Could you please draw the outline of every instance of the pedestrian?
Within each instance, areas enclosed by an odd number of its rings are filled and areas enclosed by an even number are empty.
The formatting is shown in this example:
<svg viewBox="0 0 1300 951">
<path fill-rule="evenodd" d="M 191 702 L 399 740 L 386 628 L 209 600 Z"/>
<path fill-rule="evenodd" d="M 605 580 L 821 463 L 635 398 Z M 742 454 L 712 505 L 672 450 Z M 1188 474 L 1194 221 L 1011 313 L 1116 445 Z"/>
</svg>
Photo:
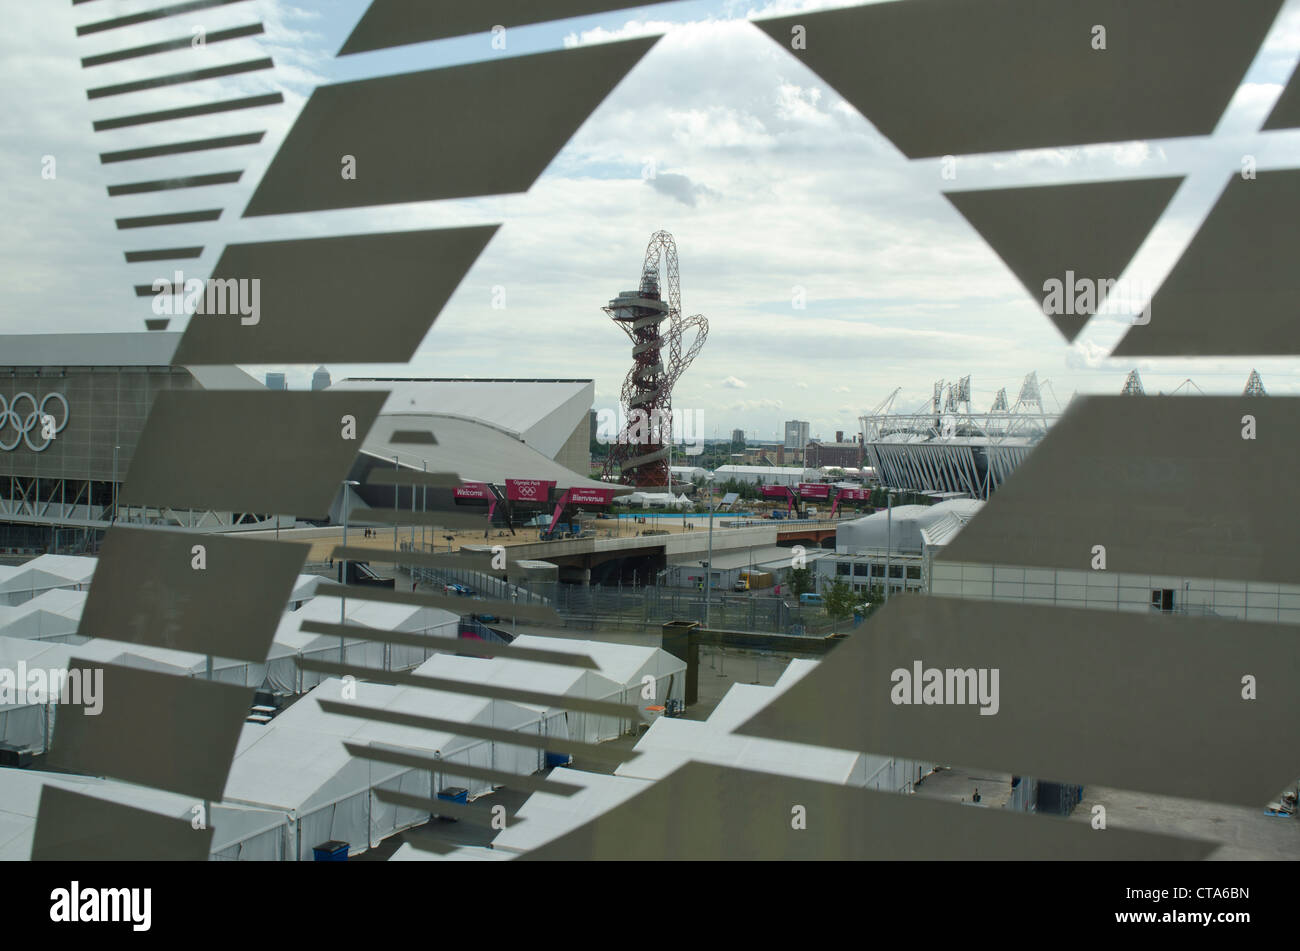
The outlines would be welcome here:
<svg viewBox="0 0 1300 951">
<path fill-rule="evenodd" d="M 978 789 L 976 786 L 972 799 L 973 803 L 978 803 L 982 800 Z"/>
</svg>

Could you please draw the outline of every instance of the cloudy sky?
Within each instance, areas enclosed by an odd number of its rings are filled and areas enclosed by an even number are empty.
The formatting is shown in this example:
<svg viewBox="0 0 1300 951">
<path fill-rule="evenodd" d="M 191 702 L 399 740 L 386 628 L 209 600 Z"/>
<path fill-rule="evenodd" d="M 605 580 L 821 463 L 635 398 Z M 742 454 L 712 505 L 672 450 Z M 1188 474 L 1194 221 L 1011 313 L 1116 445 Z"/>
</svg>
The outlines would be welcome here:
<svg viewBox="0 0 1300 951">
<path fill-rule="evenodd" d="M 635 286 L 648 237 L 660 228 L 673 232 L 679 249 L 684 313 L 707 316 L 710 341 L 678 385 L 675 404 L 701 414 L 706 438 L 741 427 L 754 438 L 774 438 L 786 418 L 808 419 L 813 436 L 857 430 L 857 418 L 902 386 L 895 406 L 911 408 L 927 398 L 933 381 L 971 374 L 975 408 L 985 409 L 1001 386 L 1014 397 L 1025 373 L 1036 370 L 1052 404 L 1078 392 L 1116 392 L 1135 366 L 1150 392 L 1173 390 L 1189 377 L 1204 393 L 1238 393 L 1255 365 L 1271 393 L 1300 392 L 1300 362 L 1293 359 L 1112 361 L 1105 356 L 1124 333 L 1120 318 L 1096 317 L 1069 346 L 1017 281 L 942 195 L 942 187 L 978 188 L 1137 177 L 1189 176 L 1127 273 L 1131 280 L 1158 284 L 1247 152 L 1264 168 L 1295 165 L 1300 132 L 1254 136 L 1295 66 L 1300 44 L 1300 0 L 1291 0 L 1213 137 L 962 158 L 955 183 L 942 180 L 939 160 L 910 162 L 851 106 L 750 22 L 754 17 L 846 4 L 712 0 L 656 4 L 613 14 L 506 29 L 506 50 L 493 50 L 487 34 L 334 59 L 369 0 L 329 0 L 297 6 L 277 0 L 255 0 L 140 27 L 133 44 L 264 21 L 265 35 L 82 70 L 78 58 L 121 47 L 111 32 L 77 39 L 75 25 L 158 5 L 150 0 L 123 0 L 107 12 L 69 4 L 0 0 L 8 28 L 0 40 L 0 66 L 9 96 L 0 135 L 0 333 L 141 330 L 151 304 L 130 290 L 173 269 L 123 264 L 123 250 L 203 243 L 204 255 L 186 267 L 186 277 L 207 277 L 225 242 L 502 222 L 503 226 L 447 305 L 410 366 L 329 367 L 334 375 L 594 377 L 597 408 L 613 406 L 629 362 L 629 342 L 599 309 L 621 290 Z M 664 34 L 524 195 L 243 220 L 237 218 L 305 99 L 320 84 L 651 34 Z M 286 103 L 250 113 L 172 123 L 166 142 L 264 127 L 268 134 L 257 147 L 113 166 L 98 162 L 99 152 L 160 140 L 149 127 L 94 134 L 92 120 L 158 107 L 149 92 L 88 102 L 86 88 L 193 68 L 198 55 L 215 65 L 270 55 L 276 69 L 183 86 L 195 102 L 282 90 Z M 228 209 L 218 224 L 121 232 L 113 218 L 176 209 L 174 197 L 107 198 L 105 186 L 168 171 L 216 172 L 245 168 L 239 183 L 194 190 L 196 206 Z M 289 371 L 291 386 L 306 386 L 312 367 L 252 367 Z M 504 288 L 505 308 L 492 307 L 495 287 Z M 41 176 L 53 155 L 56 177 Z"/>
</svg>

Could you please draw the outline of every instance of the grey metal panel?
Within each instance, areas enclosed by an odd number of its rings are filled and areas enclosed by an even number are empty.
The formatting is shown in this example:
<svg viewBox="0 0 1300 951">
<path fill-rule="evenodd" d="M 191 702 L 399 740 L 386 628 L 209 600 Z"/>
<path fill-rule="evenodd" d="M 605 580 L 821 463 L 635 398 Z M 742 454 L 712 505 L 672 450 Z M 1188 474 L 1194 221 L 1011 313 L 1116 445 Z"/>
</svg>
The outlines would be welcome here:
<svg viewBox="0 0 1300 951">
<path fill-rule="evenodd" d="M 0 367 L 83 367 L 168 366 L 182 333 L 106 333 L 24 334 L 0 335 Z"/>
<path fill-rule="evenodd" d="M 209 857 L 214 828 L 193 829 L 191 822 L 47 785 L 42 788 L 31 854 L 32 861 L 138 861 L 142 860 L 203 861 Z"/>
<path fill-rule="evenodd" d="M 52 768 L 91 775 L 105 776 L 210 800 L 220 800 L 243 722 L 253 700 L 254 689 L 109 664 L 97 664 L 73 658 L 69 670 L 102 671 L 102 708 L 97 715 L 86 715 L 79 706 L 62 704 L 47 761 Z"/>
<path fill-rule="evenodd" d="M 115 526 L 106 534 L 78 629 L 78 634 L 264 663 L 282 611 L 311 545 Z M 203 569 L 195 569 L 195 545 L 203 546 Z"/>
<path fill-rule="evenodd" d="M 1300 170 L 1259 171 L 1253 181 L 1235 175 L 1154 297 L 1149 323 L 1131 327 L 1113 352 L 1114 356 L 1280 355 L 1300 353 L 1300 335 L 1296 331 L 1296 302 L 1300 287 L 1296 262 L 1300 254 Z"/>
<path fill-rule="evenodd" d="M 1260 807 L 1296 777 L 1300 746 L 1300 645 L 1295 626 L 935 597 L 916 595 L 894 599 L 873 617 L 867 629 L 838 646 L 830 657 L 735 732 L 789 741 L 912 757 L 1161 794 Z M 996 704 L 953 702 L 956 690 L 937 694 L 949 702 L 920 703 L 920 684 L 911 703 L 899 702 L 897 670 L 912 675 L 918 661 L 923 669 L 997 671 Z M 1257 677 L 1258 699 L 1243 699 L 1243 676 Z"/>
<path fill-rule="evenodd" d="M 1289 82 L 1280 95 L 1270 115 L 1262 128 L 1266 130 L 1286 129 L 1300 127 L 1300 70 L 1293 73 Z"/>
<path fill-rule="evenodd" d="M 605 814 L 524 856 L 520 860 L 866 860 L 1111 859 L 1204 859 L 1215 847 L 1213 843 L 1113 828 L 1100 835 L 1084 823 L 1068 823 L 1012 811 L 963 807 L 958 804 L 699 763 L 690 763 Z M 803 807 L 807 828 L 794 828 L 794 808 Z"/>
<path fill-rule="evenodd" d="M 1227 8 L 1218 0 L 984 0 L 909 0 L 755 21 L 776 42 L 819 74 L 910 158 L 1209 134 L 1231 99 L 1279 10 L 1281 0 L 1239 0 Z M 1106 50 L 1092 49 L 1094 25 L 1106 27 Z M 806 28 L 806 49 L 792 49 L 792 28 Z"/>
<path fill-rule="evenodd" d="M 577 129 L 659 38 L 652 37 L 318 87 L 272 161 L 245 211 L 245 217 L 526 191 Z M 356 161 L 356 179 L 342 177 L 342 159 L 350 154 Z"/>
<path fill-rule="evenodd" d="M 1049 278 L 1064 281 L 1069 270 L 1078 278 L 1100 281 L 1117 281 L 1177 190 L 1181 177 L 946 193 L 948 199 L 997 253 L 1026 288 L 1041 313 L 1045 297 L 1044 284 Z M 1088 315 L 1055 313 L 1048 315 L 1067 340 L 1073 340 L 1085 325 Z"/>
<path fill-rule="evenodd" d="M 1094 546 L 1105 546 L 1107 571 L 1285 583 L 1300 582 L 1300 535 L 1286 519 L 1287 501 L 1295 496 L 1294 453 L 1300 442 L 1300 398 L 1090 396 L 1073 405 L 1000 490 L 939 556 L 944 561 L 1090 570 Z M 1256 418 L 1257 439 L 1242 439 L 1243 416 Z"/>
<path fill-rule="evenodd" d="M 469 4 L 454 0 L 374 0 L 339 51 L 339 56 L 492 30 L 496 25 L 511 27 L 626 8 L 637 4 L 625 0 L 570 0 L 482 0 Z"/>
<path fill-rule="evenodd" d="M 0 394 L 9 400 L 19 392 L 29 392 L 39 401 L 52 392 L 62 394 L 68 401 L 67 424 L 42 452 L 35 452 L 25 443 L 10 451 L 0 450 L 0 476 L 112 480 L 115 468 L 119 479 L 125 476 L 153 401 L 163 392 L 195 389 L 195 379 L 181 367 L 167 367 L 165 357 L 161 366 L 116 368 L 111 366 L 95 368 L 74 364 L 21 368 L 12 376 L 6 375 Z M 163 337 L 163 350 L 171 351 L 173 342 L 165 340 L 175 334 L 139 334 L 121 335 L 139 338 Z M 88 358 L 71 349 L 62 352 L 55 344 L 50 357 Z M 46 407 L 58 421 L 63 408 L 54 401 Z M 11 427 L 0 434 L 6 444 L 14 442 Z M 157 348 L 143 348 L 153 356 L 158 356 Z M 118 341 L 111 341 L 109 353 L 113 353 Z"/>
<path fill-rule="evenodd" d="M 213 280 L 258 281 L 258 312 L 255 323 L 249 323 L 229 304 L 229 314 L 200 314 L 192 317 L 173 359 L 181 365 L 294 362 L 399 362 L 411 359 L 434 319 L 495 232 L 497 225 L 464 228 L 359 235 L 228 245 L 213 271 Z M 384 287 L 383 306 L 376 306 L 375 288 Z"/>
<path fill-rule="evenodd" d="M 174 391 L 160 394 L 142 436 L 120 497 L 121 504 L 158 506 L 256 513 L 292 513 L 305 518 L 324 518 L 387 394 L 380 392 Z M 343 416 L 354 416 L 356 439 L 343 439 Z"/>
</svg>

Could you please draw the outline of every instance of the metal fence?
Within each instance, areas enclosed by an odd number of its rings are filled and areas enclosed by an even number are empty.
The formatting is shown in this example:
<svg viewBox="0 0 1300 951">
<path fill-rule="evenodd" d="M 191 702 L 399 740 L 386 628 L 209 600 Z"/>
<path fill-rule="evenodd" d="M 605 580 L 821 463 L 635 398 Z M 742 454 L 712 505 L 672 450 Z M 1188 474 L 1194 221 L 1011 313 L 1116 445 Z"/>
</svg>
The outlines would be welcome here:
<svg viewBox="0 0 1300 951">
<path fill-rule="evenodd" d="M 489 574 L 468 569 L 434 568 L 405 565 L 398 568 L 417 582 L 439 588 L 459 584 L 470 597 L 526 605 L 552 605 L 558 613 L 563 627 L 590 631 L 600 627 L 656 629 L 669 620 L 696 620 L 717 629 L 803 636 L 818 636 L 851 630 L 862 622 L 854 617 L 831 619 L 820 605 L 800 605 L 798 601 L 774 597 L 754 597 L 714 590 L 707 606 L 703 591 L 652 585 L 594 586 L 555 582 L 512 583 Z M 465 614 L 473 612 L 468 603 Z"/>
<path fill-rule="evenodd" d="M 670 620 L 696 620 L 715 629 L 794 635 L 819 636 L 853 627 L 853 618 L 835 620 L 828 618 L 820 607 L 804 606 L 775 597 L 748 597 L 715 592 L 707 605 L 703 593 L 696 590 L 653 586 L 615 586 L 609 587 L 551 583 L 535 586 L 531 594 L 554 606 L 567 627 L 593 629 L 599 626 L 655 628 Z"/>
</svg>

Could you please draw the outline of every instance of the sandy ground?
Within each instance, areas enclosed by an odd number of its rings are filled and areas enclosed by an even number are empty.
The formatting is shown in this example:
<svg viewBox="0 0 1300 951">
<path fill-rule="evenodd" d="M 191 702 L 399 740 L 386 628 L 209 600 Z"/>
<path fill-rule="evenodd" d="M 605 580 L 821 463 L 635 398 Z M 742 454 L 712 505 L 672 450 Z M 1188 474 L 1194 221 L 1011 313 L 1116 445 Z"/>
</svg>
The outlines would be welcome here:
<svg viewBox="0 0 1300 951">
<path fill-rule="evenodd" d="M 485 538 L 483 531 L 454 531 L 426 526 L 422 527 L 399 526 L 396 531 L 397 543 L 410 542 L 414 538 L 417 549 L 446 552 L 470 545 L 497 544 L 506 546 L 536 543 L 541 532 L 536 527 L 516 528 L 513 536 L 508 529 L 493 528 L 490 537 Z M 598 537 L 636 537 L 646 530 L 660 530 L 675 534 L 691 531 L 707 533 L 708 517 L 693 519 L 655 519 L 650 515 L 644 524 L 632 518 L 596 520 L 592 522 Z M 335 546 L 342 544 L 342 528 L 332 530 L 281 530 L 280 540 L 304 540 L 311 544 L 307 562 L 327 562 Z M 394 528 L 373 528 L 373 535 L 368 537 L 364 528 L 348 527 L 348 546 L 394 551 Z M 275 532 L 257 532 L 257 538 L 275 538 Z M 719 527 L 715 519 L 715 530 Z"/>
</svg>

